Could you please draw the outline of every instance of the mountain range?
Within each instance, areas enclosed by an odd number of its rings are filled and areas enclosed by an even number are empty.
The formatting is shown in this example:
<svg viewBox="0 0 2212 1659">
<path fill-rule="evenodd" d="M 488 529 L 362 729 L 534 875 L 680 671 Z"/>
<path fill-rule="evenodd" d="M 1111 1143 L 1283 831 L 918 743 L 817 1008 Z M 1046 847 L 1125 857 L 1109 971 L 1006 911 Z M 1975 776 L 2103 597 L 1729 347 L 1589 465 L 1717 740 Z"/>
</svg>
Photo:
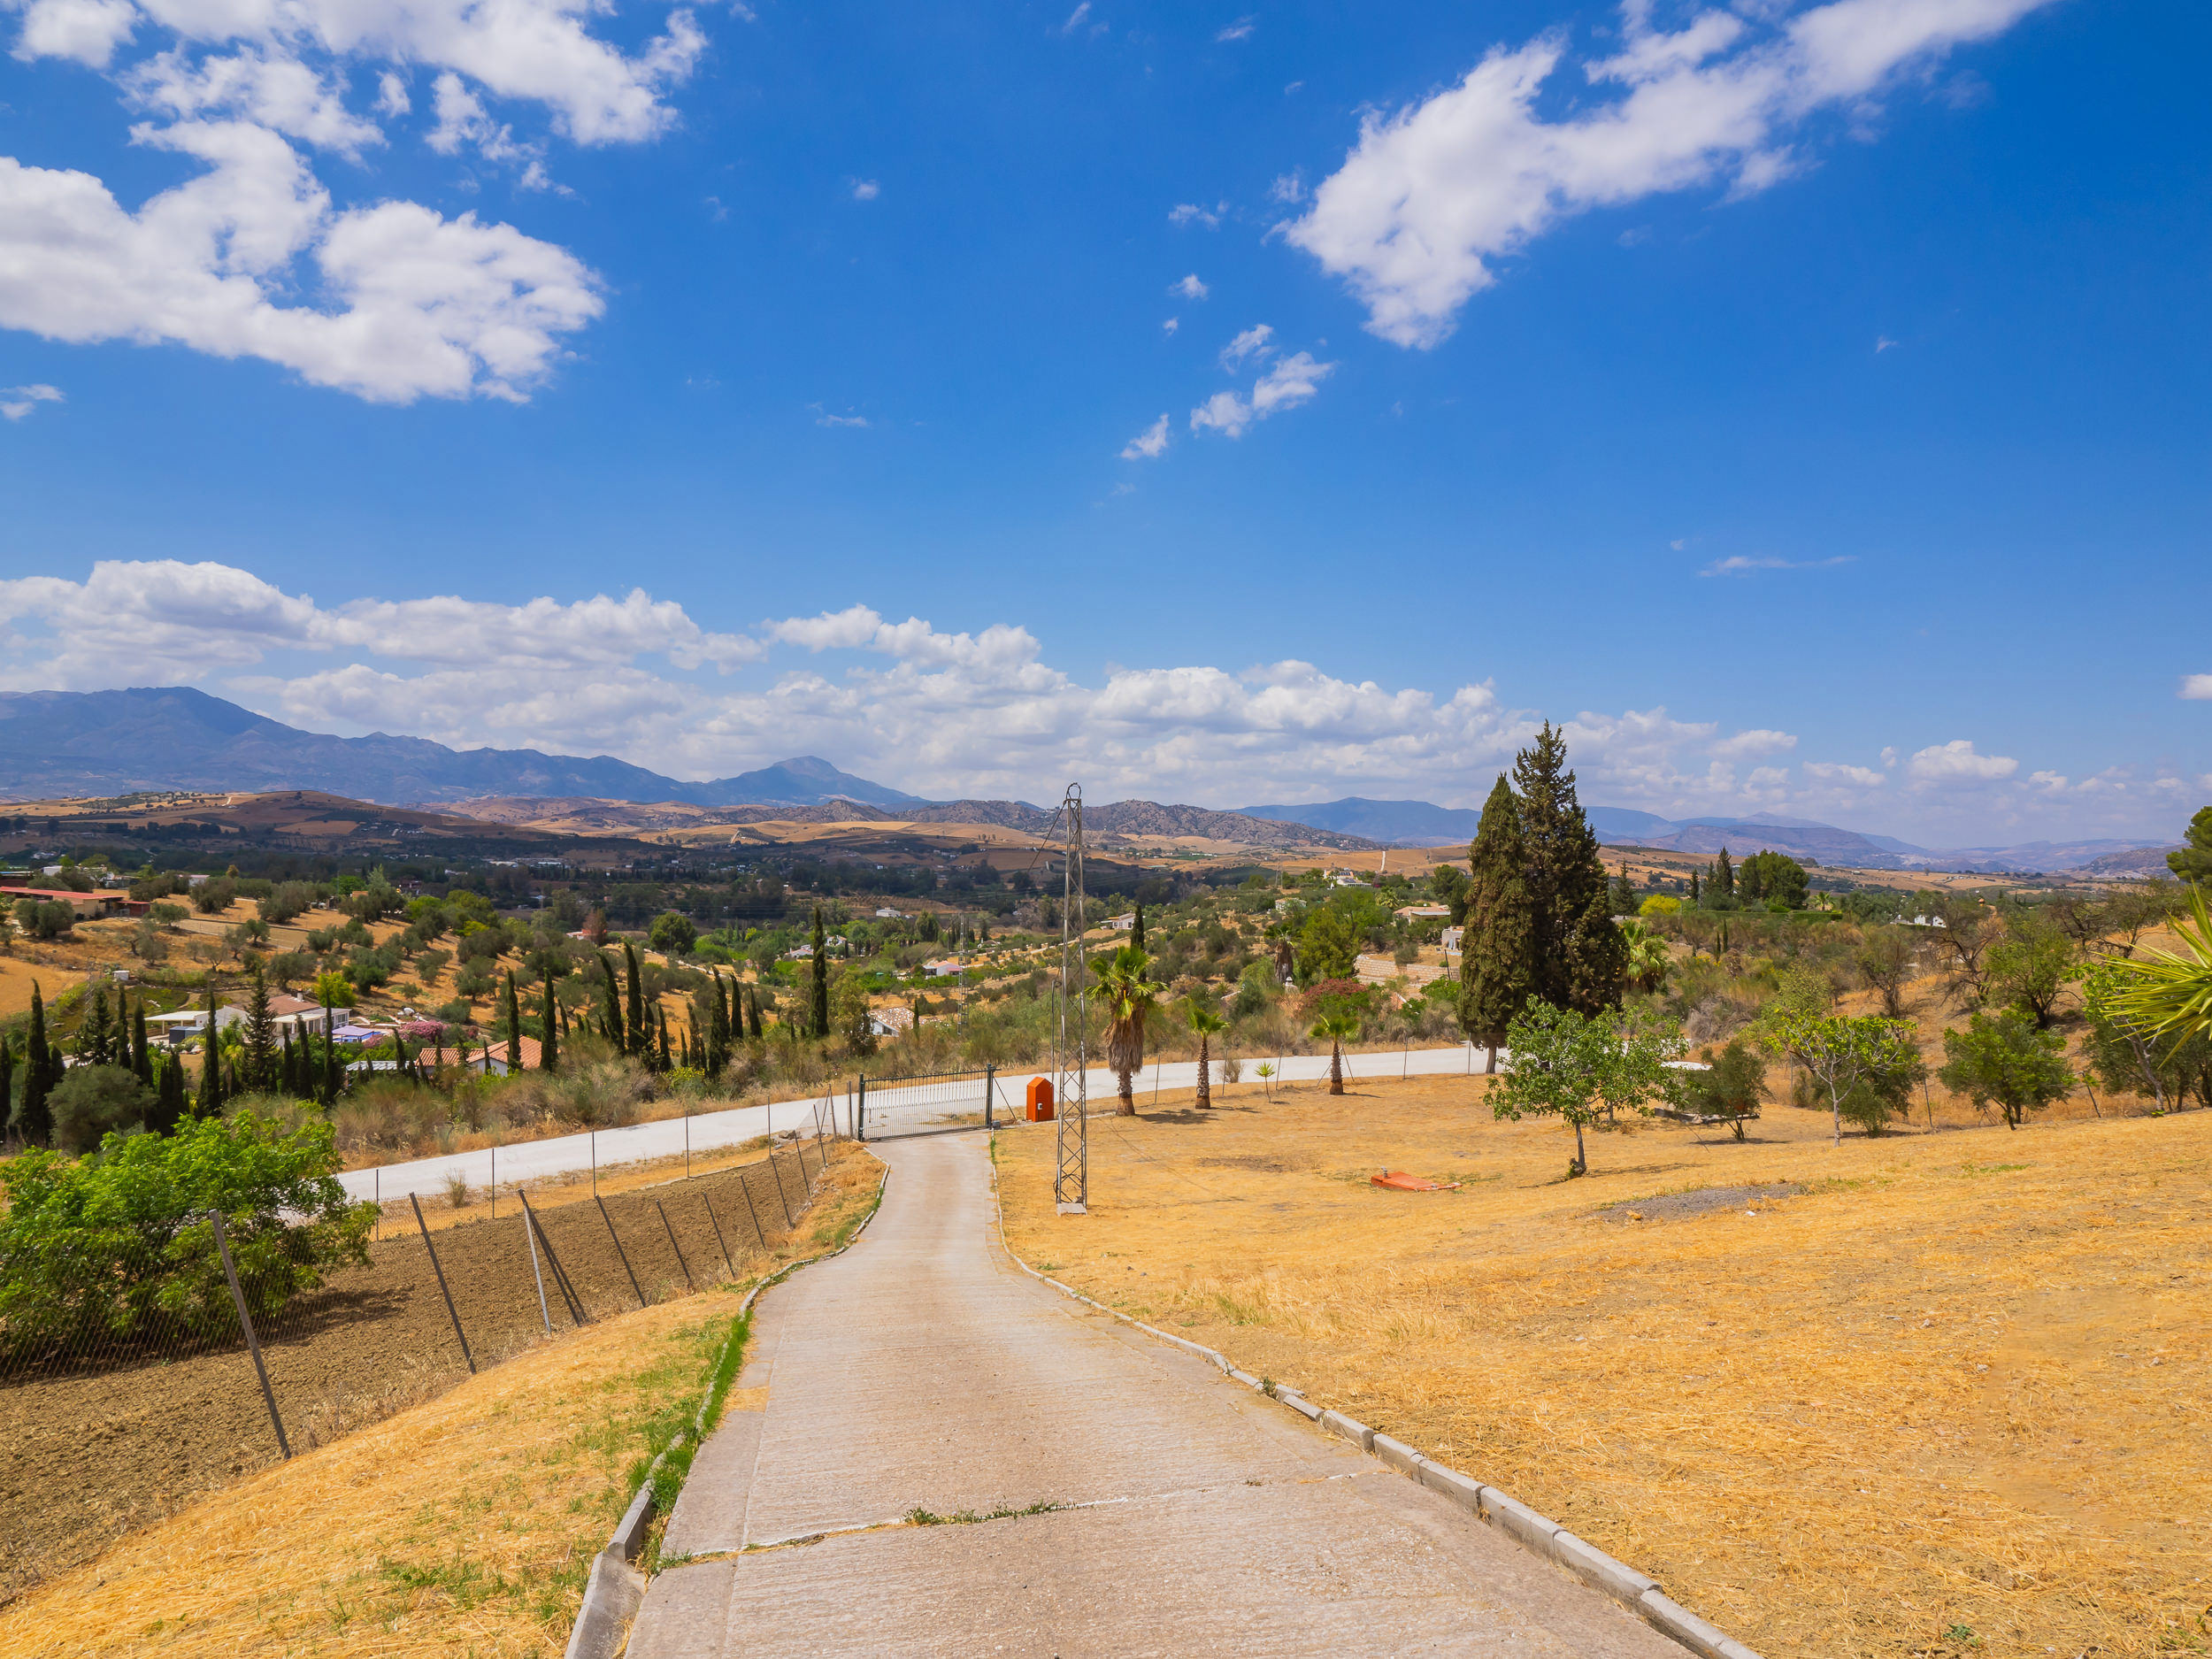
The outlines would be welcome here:
<svg viewBox="0 0 2212 1659">
<path fill-rule="evenodd" d="M 987 822 L 1040 833 L 1052 821 L 1050 809 L 1013 801 L 933 803 L 842 771 L 818 757 L 795 757 L 754 771 L 703 781 L 680 780 L 611 757 L 576 757 L 526 749 L 456 749 L 426 739 L 376 733 L 353 739 L 304 732 L 188 687 L 0 694 L 0 798 L 50 799 L 170 790 L 250 792 L 303 788 L 386 803 L 449 805 L 506 798 L 575 797 L 636 803 L 678 803 L 703 808 L 863 806 L 855 815 L 945 822 Z M 1608 843 L 1703 854 L 1774 849 L 1821 863 L 1877 869 L 1937 868 L 2002 872 L 2134 867 L 2139 851 L 2164 845 L 2141 840 L 2104 840 L 1932 849 L 1889 837 L 1768 814 L 1673 820 L 1638 810 L 1596 805 L 1585 809 L 1594 830 Z M 1329 802 L 1225 810 L 1135 800 L 1092 806 L 1086 821 L 1102 833 L 1136 837 L 1198 836 L 1257 845 L 1321 845 L 1347 850 L 1392 845 L 1433 846 L 1472 839 L 1480 814 L 1426 802 L 1348 797 Z"/>
</svg>

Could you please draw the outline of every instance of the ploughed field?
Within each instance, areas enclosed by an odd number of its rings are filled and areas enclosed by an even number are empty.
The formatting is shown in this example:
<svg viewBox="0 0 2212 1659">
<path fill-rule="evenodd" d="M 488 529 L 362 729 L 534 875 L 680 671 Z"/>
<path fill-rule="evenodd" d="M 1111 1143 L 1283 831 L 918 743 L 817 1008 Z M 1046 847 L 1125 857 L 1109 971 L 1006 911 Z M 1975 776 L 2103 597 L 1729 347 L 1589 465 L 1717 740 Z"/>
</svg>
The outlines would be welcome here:
<svg viewBox="0 0 2212 1659">
<path fill-rule="evenodd" d="M 0 1601 L 92 1556 L 120 1534 L 161 1518 L 199 1494 L 279 1460 L 279 1448 L 248 1352 L 236 1343 L 166 1360 L 155 1352 L 101 1367 L 32 1364 L 0 1382 Z M 347 1269 L 257 1328 L 272 1389 L 296 1454 L 443 1392 L 469 1375 L 436 1276 L 411 1210 L 386 1215 L 367 1269 Z M 811 1225 L 799 1162 L 787 1149 L 772 1159 L 603 1196 L 604 1213 L 580 1185 L 534 1194 L 552 1250 L 588 1315 L 595 1320 L 726 1280 L 732 1263 L 741 1278 Z M 436 1209 L 426 1205 L 438 1258 L 477 1366 L 487 1370 L 547 1335 L 519 1203 L 505 1194 L 497 1217 L 442 1226 Z M 556 1333 L 574 1327 L 550 1267 L 541 1262 L 546 1311 Z M 821 1163 L 810 1144 L 807 1168 Z"/>
<path fill-rule="evenodd" d="M 2212 1114 L 2067 1119 L 2011 1132 L 1938 1113 L 1939 1128 L 1832 1140 L 1828 1116 L 1770 1104 L 1740 1145 L 1724 1132 L 1644 1120 L 1590 1137 L 1590 1176 L 1564 1179 L 1573 1134 L 1555 1124 L 1495 1122 L 1480 1078 L 1274 1088 L 1238 1086 L 1202 1114 L 1186 1094 L 1137 1118 L 1090 1119 L 1090 1216 L 1054 1215 L 1050 1125 L 1002 1132 L 996 1150 L 1010 1245 L 1027 1261 L 1116 1308 L 1219 1349 L 1241 1369 L 1291 1385 L 1514 1495 L 1659 1580 L 1669 1594 L 1771 1658 L 2212 1652 Z M 1371 1185 L 1386 1169 L 1460 1184 L 1456 1190 L 1405 1193 Z"/>
</svg>

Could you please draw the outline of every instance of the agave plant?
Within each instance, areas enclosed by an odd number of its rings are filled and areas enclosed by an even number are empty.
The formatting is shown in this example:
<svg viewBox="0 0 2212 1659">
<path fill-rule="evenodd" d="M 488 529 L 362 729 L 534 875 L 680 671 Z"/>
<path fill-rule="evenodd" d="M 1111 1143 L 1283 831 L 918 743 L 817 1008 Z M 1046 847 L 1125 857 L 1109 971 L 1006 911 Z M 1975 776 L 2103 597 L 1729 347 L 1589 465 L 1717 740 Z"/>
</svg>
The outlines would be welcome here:
<svg viewBox="0 0 2212 1659">
<path fill-rule="evenodd" d="M 2173 926 L 2183 949 L 2180 954 L 2152 949 L 2145 956 L 2120 959 L 2110 964 L 2124 976 L 2108 1002 L 2111 1011 L 2147 1035 L 2184 1037 L 2199 1033 L 2212 1033 L 2212 918 L 2202 888 L 2193 885 L 2190 891 L 2190 914 L 2177 920 Z"/>
</svg>

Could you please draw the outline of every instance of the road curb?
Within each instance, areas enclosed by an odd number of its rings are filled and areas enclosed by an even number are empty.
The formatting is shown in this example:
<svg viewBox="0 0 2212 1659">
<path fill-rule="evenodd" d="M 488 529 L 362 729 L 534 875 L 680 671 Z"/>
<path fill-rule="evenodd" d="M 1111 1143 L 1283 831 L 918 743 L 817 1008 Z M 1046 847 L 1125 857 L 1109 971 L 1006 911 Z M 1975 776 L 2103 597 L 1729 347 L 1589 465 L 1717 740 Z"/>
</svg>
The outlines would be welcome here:
<svg viewBox="0 0 2212 1659">
<path fill-rule="evenodd" d="M 1762 1659 L 1758 1654 L 1665 1596 L 1655 1580 L 1617 1560 L 1505 1493 L 1425 1455 L 1413 1448 L 1339 1412 L 1321 1407 L 1292 1387 L 1263 1382 L 1233 1365 L 1217 1351 L 1165 1332 L 1081 1294 L 1025 1263 L 1008 1243 L 995 1158 L 992 1184 L 1002 1249 L 1020 1270 L 1076 1301 L 1210 1362 L 1228 1378 L 1289 1408 L 1317 1426 L 1350 1442 L 1393 1470 L 1440 1494 L 1605 1595 L 1703 1659 Z"/>
<path fill-rule="evenodd" d="M 653 1460 L 605 1548 L 595 1558 L 564 1659 L 614 1659 L 621 1653 L 648 1586 L 647 1578 L 633 1564 L 642 1552 L 655 1512 L 652 1486 L 668 1452 L 666 1448 Z M 744 1296 L 710 1377 L 720 1369 L 722 1360 L 760 1294 L 803 1268 L 842 1254 L 859 1240 L 879 1210 L 891 1171 L 879 1157 L 882 1169 L 875 1203 L 838 1248 L 789 1263 L 755 1285 Z M 703 1436 L 705 1415 L 714 1392 L 710 1386 L 693 1421 L 694 1438 Z"/>
</svg>

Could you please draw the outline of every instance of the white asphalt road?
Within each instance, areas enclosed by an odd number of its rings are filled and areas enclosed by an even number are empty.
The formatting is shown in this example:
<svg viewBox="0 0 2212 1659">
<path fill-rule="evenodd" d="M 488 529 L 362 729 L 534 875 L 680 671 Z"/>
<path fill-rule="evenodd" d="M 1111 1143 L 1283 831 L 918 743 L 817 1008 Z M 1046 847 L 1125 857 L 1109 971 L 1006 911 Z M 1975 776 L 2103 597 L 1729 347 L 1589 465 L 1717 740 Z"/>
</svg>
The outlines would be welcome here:
<svg viewBox="0 0 2212 1659">
<path fill-rule="evenodd" d="M 695 1154 L 734 1146 L 765 1133 L 810 1128 L 818 1110 L 834 1110 L 839 1129 L 849 1131 L 849 1079 L 842 1079 L 830 1095 L 721 1110 L 401 1163 L 346 1172 L 340 1179 L 351 1197 L 388 1199 L 442 1193 L 457 1174 L 473 1187 L 526 1185 L 598 1167 L 681 1156 L 687 1147 Z M 1346 1055 L 1347 1077 L 1363 1080 L 1478 1072 L 1486 1062 L 1484 1052 L 1464 1045 Z M 946 1102 L 943 1084 L 869 1092 L 872 1123 L 878 1109 L 910 1121 Z M 1315 1080 L 1327 1076 L 1329 1056 L 1242 1056 L 1244 1082 L 1253 1082 L 1259 1064 L 1273 1064 L 1280 1081 Z M 1193 1088 L 1197 1079 L 1194 1061 L 1148 1065 L 1136 1084 L 1141 1106 L 1149 1094 Z M 996 1110 L 1007 1118 L 1019 1118 L 1024 1090 L 1034 1069 L 1022 1068 L 999 1073 Z M 1086 1076 L 1094 1111 L 1110 1101 L 1116 1085 L 1110 1071 L 1094 1067 Z M 970 1111 L 981 1110 L 979 1085 Z"/>
</svg>

